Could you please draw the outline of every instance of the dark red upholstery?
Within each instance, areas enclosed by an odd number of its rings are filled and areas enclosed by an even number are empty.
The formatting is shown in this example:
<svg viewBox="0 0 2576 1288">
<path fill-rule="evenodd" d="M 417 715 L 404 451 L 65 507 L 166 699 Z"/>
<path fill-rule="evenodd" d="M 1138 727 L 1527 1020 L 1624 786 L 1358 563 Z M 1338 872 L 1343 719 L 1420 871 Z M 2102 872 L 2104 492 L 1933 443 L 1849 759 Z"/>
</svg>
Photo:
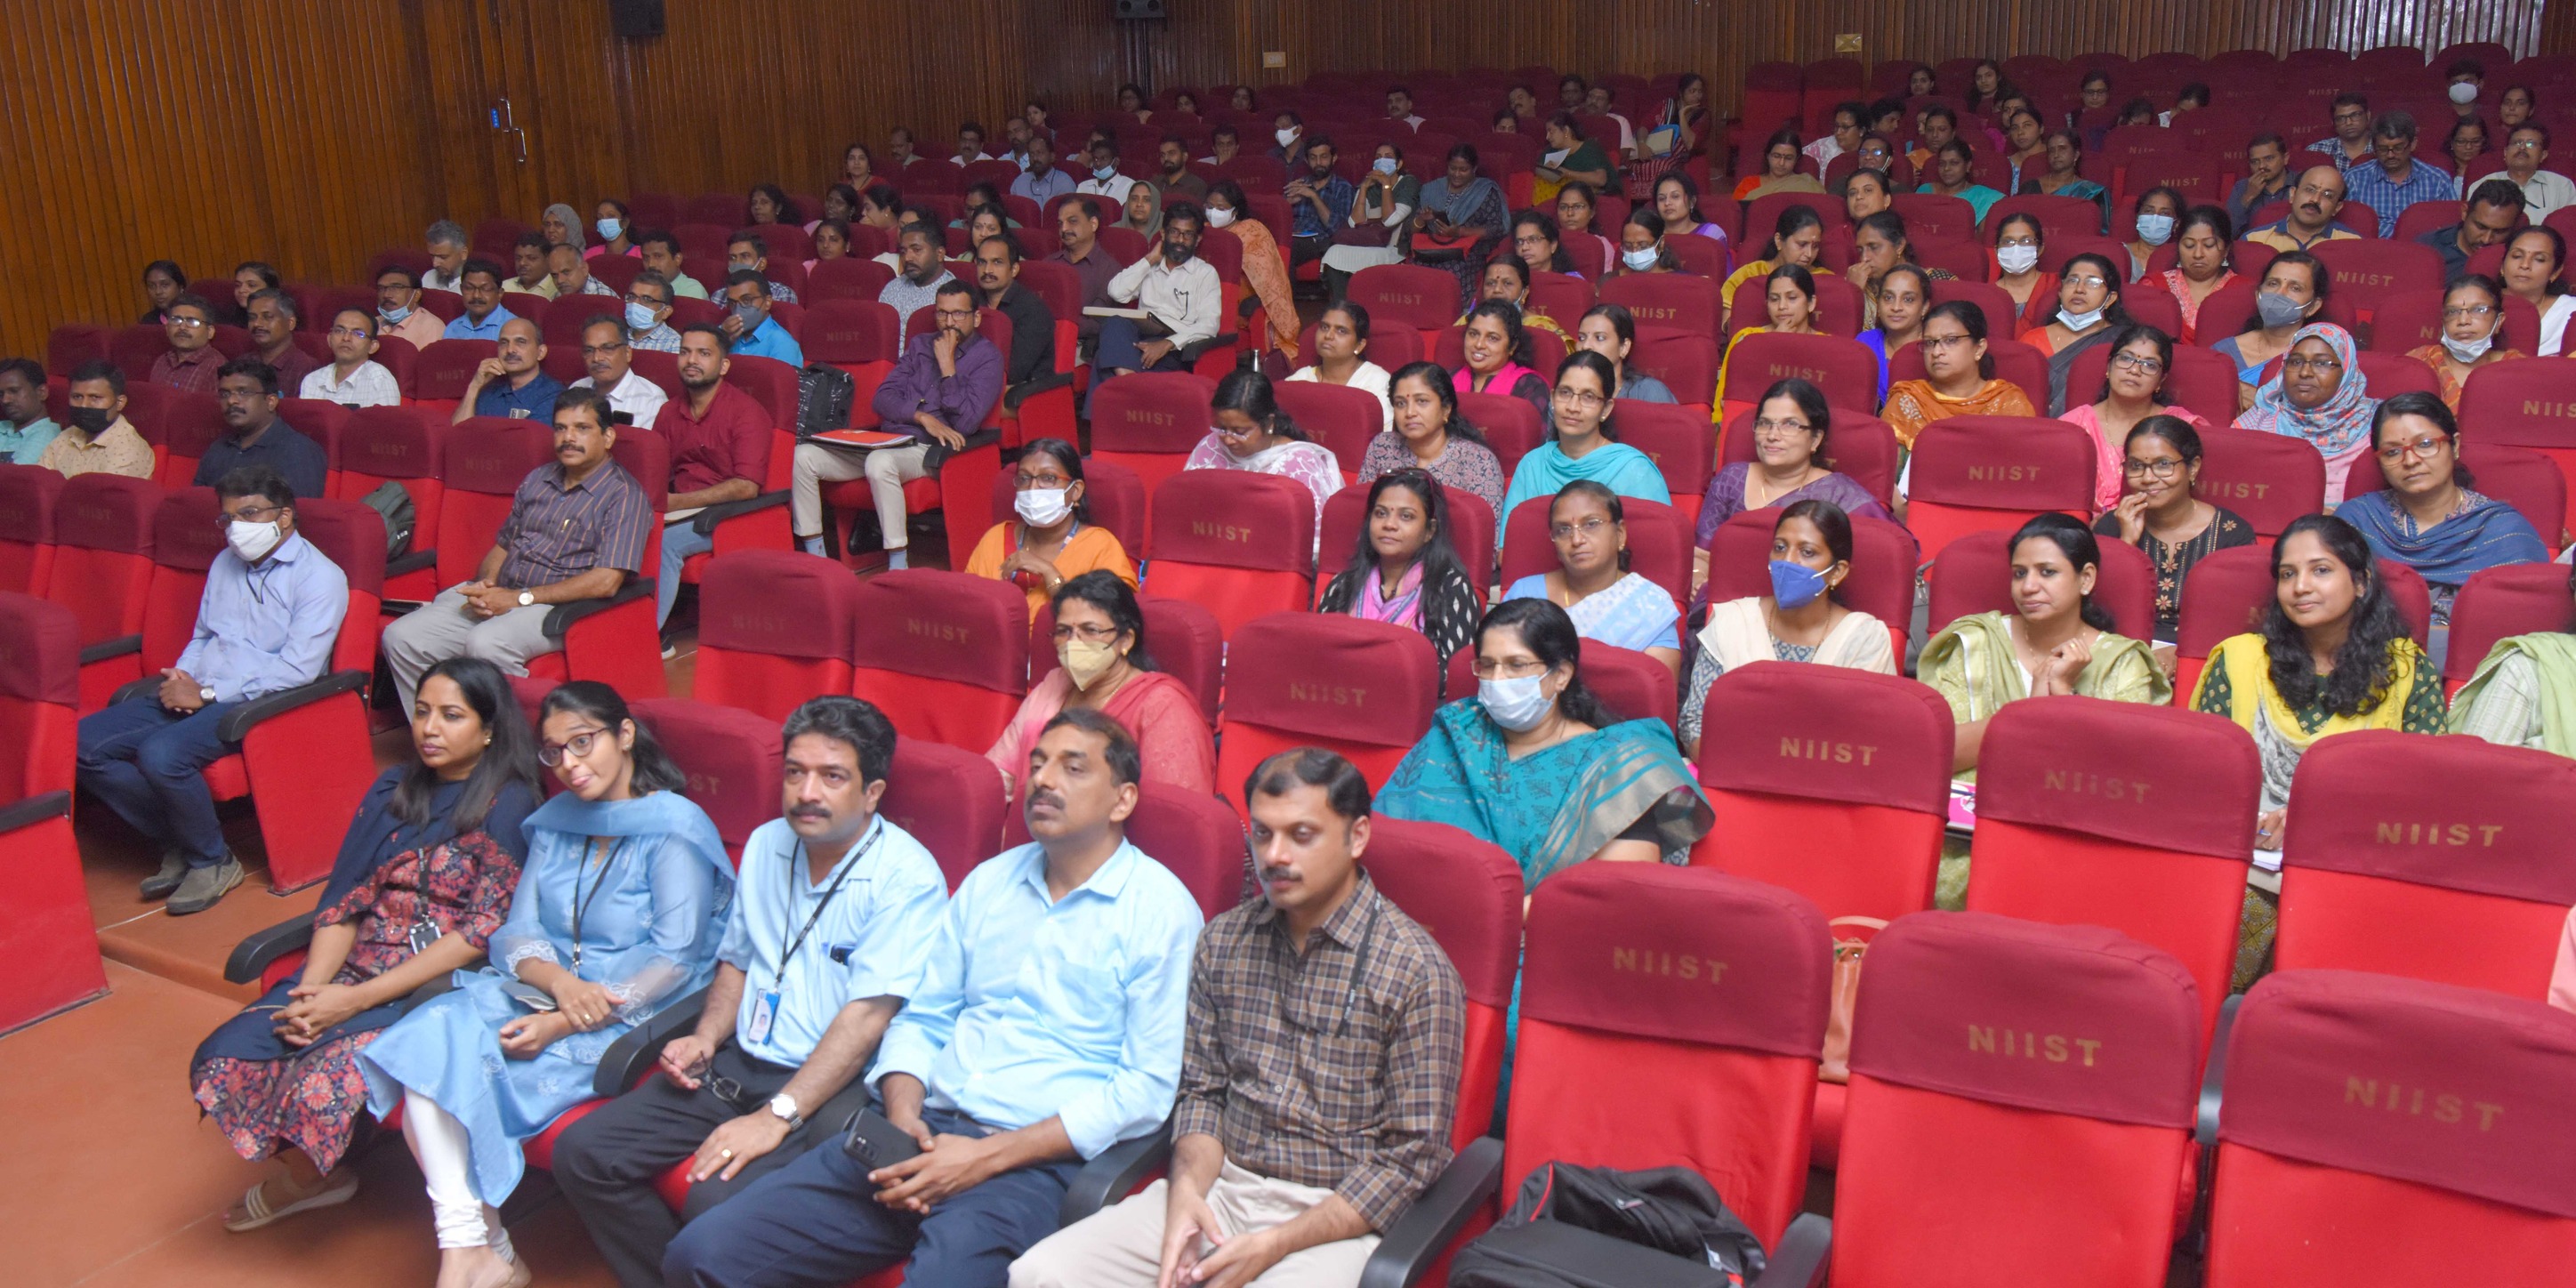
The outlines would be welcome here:
<svg viewBox="0 0 2576 1288">
<path fill-rule="evenodd" d="M 2553 551 L 2564 547 L 2567 481 L 2558 462 L 2542 451 L 2468 438 L 2459 444 L 2459 468 L 2473 474 L 2477 492 L 2508 504 L 2523 516 Z M 2387 479 L 2375 455 L 2365 451 L 2351 462 L 2345 476 L 2345 499 L 2386 488 Z"/>
<path fill-rule="evenodd" d="M 1230 639 L 1224 735 L 1216 770 L 1219 793 L 1241 812 L 1243 780 L 1269 755 L 1297 746 L 1319 746 L 1351 759 L 1373 786 L 1382 786 L 1399 761 L 1428 730 L 1440 685 L 1439 665 L 1422 633 L 1406 627 L 1343 615 L 1289 611 L 1256 618 L 1237 629 Z"/>
<path fill-rule="evenodd" d="M 2519 635 L 2568 630 L 2576 617 L 2576 603 L 2571 603 L 2569 573 L 2557 564 L 2515 564 L 2491 567 L 2472 575 L 2455 599 L 2448 630 L 2448 648 L 2443 671 L 2447 693 L 2455 695 L 2502 639 Z"/>
<path fill-rule="evenodd" d="M 632 703 L 633 711 L 688 776 L 684 794 L 708 814 L 737 867 L 749 835 L 761 825 L 780 816 L 783 797 L 783 768 L 778 721 L 735 708 L 686 699 L 656 698 Z"/>
<path fill-rule="evenodd" d="M 66 480 L 60 473 L 39 466 L 0 464 L 0 591 L 42 596 L 48 588 L 54 555 L 53 542 L 54 509 Z"/>
<path fill-rule="evenodd" d="M 155 479 L 166 487 L 185 487 L 191 485 L 199 464 L 209 447 L 229 432 L 213 394 L 189 393 L 167 388 L 159 394 L 160 405 L 154 417 L 159 435 L 154 441 L 161 450 Z"/>
<path fill-rule="evenodd" d="M 2476 441 L 2530 449 L 2553 459 L 2567 478 L 2576 479 L 2576 398 L 2570 398 L 2559 359 L 2533 359 L 2496 363 L 2473 370 L 2457 407 L 2461 424 L 2473 427 Z M 2576 530 L 2576 498 L 2571 498 L 2569 517 L 2559 527 Z M 2559 537 L 2543 524 L 2544 535 L 2555 545 Z"/>
<path fill-rule="evenodd" d="M 2277 537 L 2295 518 L 2322 511 L 2325 481 L 2324 458 L 2302 438 L 2234 428 L 2213 428 L 2199 432 L 2205 452 L 2193 495 L 2237 513 L 2263 537 Z"/>
<path fill-rule="evenodd" d="M 2287 824 L 2276 962 L 2282 970 L 2321 968 L 2366 970 L 2544 999 L 2568 909 L 2576 904 L 2576 833 L 2566 825 L 2566 803 L 2576 796 L 2576 762 L 2535 750 L 2491 745 L 2479 739 L 2362 731 L 2320 740 L 2300 761 Z"/>
<path fill-rule="evenodd" d="M 2187 704 L 2210 651 L 2227 637 L 2261 629 L 2265 614 L 2276 600 L 2271 542 L 2217 551 L 2194 565 L 2185 583 L 2179 628 L 2176 703 Z M 2430 617 L 2429 591 L 2420 576 L 2405 566 L 2382 560 L 2373 563 L 2419 647 L 2428 643 Z"/>
<path fill-rule="evenodd" d="M 445 416 L 460 401 L 479 363 L 497 354 L 497 342 L 477 339 L 443 339 L 432 343 L 421 351 L 415 370 L 417 400 Z"/>
<path fill-rule="evenodd" d="M 1270 613 L 1304 611 L 1313 600 L 1315 501 L 1305 485 L 1285 477 L 1230 470 L 1196 470 L 1174 474 L 1158 487 L 1152 513 L 1146 588 L 1158 596 L 1187 599 L 1209 608 L 1229 638 L 1252 620 Z"/>
<path fill-rule="evenodd" d="M 2401 1267 L 2441 1264 L 2445 1278 L 2464 1284 L 2543 1284 L 2561 1278 L 2576 1249 L 2576 1017 L 2535 1002 L 2436 984 L 2337 970 L 2280 971 L 2254 985 L 2238 1016 L 2227 1061 L 2206 1279 L 2211 1288 L 2299 1288 L 2397 1282 Z"/>
<path fill-rule="evenodd" d="M 54 517 L 54 568 L 47 587 L 47 599 L 70 608 L 79 622 L 80 642 L 85 646 L 141 632 L 152 565 L 153 520 L 164 493 L 151 481 L 93 472 L 68 480 L 57 498 Z M 131 656 L 82 666 L 81 710 L 98 710 L 122 681 L 133 678 Z"/>
<path fill-rule="evenodd" d="M 1625 496 L 1621 500 L 1632 571 L 1663 587 L 1680 604 L 1688 597 L 1694 532 L 1671 505 Z M 1508 518 L 1500 580 L 1505 589 L 1523 577 L 1540 574 L 1560 567 L 1548 530 L 1552 497 L 1536 497 L 1522 502 Z"/>
<path fill-rule="evenodd" d="M 1915 574 L 1920 552 L 1911 533 L 1894 522 L 1866 517 L 1853 519 L 1853 565 L 1840 589 L 1841 601 L 1854 610 L 1868 613 L 1890 629 L 1893 655 L 1902 658 L 1912 613 Z M 1774 509 L 1741 511 L 1720 525 L 1712 542 L 1705 598 L 1711 604 L 1772 594 L 1768 560 L 1779 513 Z"/>
<path fill-rule="evenodd" d="M 1487 393 L 1459 393 L 1457 397 L 1459 414 L 1483 433 L 1506 478 L 1512 474 L 1520 460 L 1548 439 L 1538 412 L 1532 404 L 1509 394 Z"/>
<path fill-rule="evenodd" d="M 1601 282 L 1598 291 L 1599 302 L 1621 304 L 1629 308 L 1638 326 L 1662 327 L 1713 337 L 1722 335 L 1719 283 L 1706 277 L 1688 273 L 1626 274 Z"/>
<path fill-rule="evenodd" d="M 2011 531 L 2036 514 L 2053 510 L 2081 516 L 2090 513 L 2096 454 L 2090 435 L 2067 422 L 2041 418 L 1962 416 L 1928 424 L 1915 441 L 1911 463 L 1907 524 L 1916 534 L 1927 557 L 1935 559 L 1950 542 L 1976 531 Z"/>
<path fill-rule="evenodd" d="M 1977 830 L 1967 907 L 2047 923 L 2108 926 L 2174 955 L 2198 982 L 2203 1033 L 2214 1025 L 2232 975 L 2262 771 L 2251 735 L 2229 720 L 2166 707 L 2077 698 L 2010 704 L 1991 721 L 1980 756 Z"/>
<path fill-rule="evenodd" d="M 1901 450 L 1893 431 L 1877 416 L 1836 406 L 1833 411 L 1824 454 L 1831 468 L 1852 478 L 1893 513 L 1893 498 Z M 1759 407 L 1747 406 L 1728 416 L 1719 445 L 1719 467 L 1756 461 L 1751 425 Z"/>
<path fill-rule="evenodd" d="M 1386 428 L 1386 414 L 1378 398 L 1365 389 L 1329 384 L 1319 380 L 1297 381 L 1282 380 L 1273 385 L 1278 405 L 1311 440 L 1332 450 L 1346 483 L 1355 478 L 1371 438 Z"/>
<path fill-rule="evenodd" d="M 2010 532 L 1992 529 L 1967 534 L 1953 541 L 1933 562 L 1927 574 L 1930 591 L 1929 628 L 1936 632 L 1962 617 L 1991 610 L 2013 615 L 2009 544 Z M 2115 632 L 2139 641 L 2154 638 L 2156 571 L 2151 560 L 2136 547 L 2114 540 L 2098 541 L 2101 562 L 2091 600 L 2111 613 Z"/>
<path fill-rule="evenodd" d="M 1382 814 L 1371 817 L 1371 836 L 1363 858 L 1364 869 L 1386 897 L 1434 937 L 1458 972 L 1467 1003 L 1466 1046 L 1451 1142 L 1459 1150 L 1487 1132 L 1492 1120 L 1507 1035 L 1507 1018 L 1519 965 L 1524 886 L 1516 863 L 1499 848 L 1446 825 L 1395 819 Z"/>
<path fill-rule="evenodd" d="M 1445 269 L 1409 264 L 1390 264 L 1363 269 L 1349 279 L 1348 298 L 1368 309 L 1373 328 L 1401 326 L 1424 332 L 1440 330 L 1450 325 L 1457 315 L 1457 282 Z"/>
<path fill-rule="evenodd" d="M 1190 372 L 1140 372 L 1101 383 L 1090 396 L 1091 456 L 1133 470 L 1150 498 L 1165 480 L 1180 472 L 1188 453 L 1212 430 L 1214 383 Z"/>
<path fill-rule="evenodd" d="M 1196 899 L 1203 915 L 1211 919 L 1238 903 L 1243 893 L 1247 853 L 1240 819 L 1218 799 L 1155 782 L 1139 783 L 1140 801 L 1125 825 L 1129 842 L 1176 874 Z M 1013 827 L 1025 842 L 1025 820 L 1015 812 Z"/>
<path fill-rule="evenodd" d="M 979 753 L 992 746 L 1026 693 L 1028 620 L 1025 596 L 1016 585 L 956 572 L 909 568 L 891 571 L 861 583 L 853 612 L 851 692 L 879 706 L 903 733 Z"/>
<path fill-rule="evenodd" d="M 1720 392 L 1721 400 L 1732 405 L 1756 403 L 1765 390 L 1782 379 L 1804 379 L 1825 393 L 1830 406 L 1867 416 L 1877 412 L 1878 358 L 1859 342 L 1840 336 L 1765 333 L 1741 336 L 1729 349 L 1724 370 L 1729 386 Z"/>
<path fill-rule="evenodd" d="M 79 624 L 72 611 L 60 604 L 14 592 L 0 591 L 0 807 L 73 787 L 77 719 L 79 712 Z M 89 926 L 85 912 L 80 924 Z"/>
<path fill-rule="evenodd" d="M 918 738 L 898 738 L 887 792 L 879 805 L 883 816 L 915 837 L 938 862 L 952 894 L 971 868 L 1000 851 L 1007 792 L 998 770 L 980 753 Z"/>
<path fill-rule="evenodd" d="M 1484 599 L 1494 566 L 1495 533 L 1493 513 L 1482 497 L 1463 489 L 1443 485 L 1442 490 L 1449 516 L 1449 538 L 1479 600 Z M 1328 498 L 1323 513 L 1318 579 L 1318 595 L 1340 568 L 1345 568 L 1360 542 L 1366 539 L 1369 486 L 1353 485 Z"/>
<path fill-rule="evenodd" d="M 1854 1028 L 1847 1120 L 1837 1170 L 1833 1281 L 1839 1285 L 2083 1284 L 2100 1288 L 2155 1288 L 2165 1282 L 2178 1191 L 2184 1183 L 2200 1065 L 2200 1007 L 2190 972 L 2159 950 L 2098 926 L 2057 927 L 1974 913 L 1918 913 L 1898 920 L 1872 940 Z M 1980 1249 L 1974 1257 L 1926 1257 L 1926 1249 L 1964 1238 Z"/>
<path fill-rule="evenodd" d="M 438 547 L 438 585 L 454 586 L 472 578 L 495 543 L 516 491 L 528 474 L 554 461 L 551 427 L 529 420 L 474 416 L 445 430 L 442 451 L 443 495 Z"/>
<path fill-rule="evenodd" d="M 715 555 L 700 583 L 699 641 L 693 694 L 702 701 L 737 707 L 780 721 L 809 696 L 849 691 L 860 583 L 835 563 L 798 552 L 749 550 Z"/>
<path fill-rule="evenodd" d="M 1521 1013 L 1502 1191 L 1514 1194 L 1530 1171 L 1547 1161 L 1630 1169 L 1680 1164 L 1701 1172 L 1765 1245 L 1774 1246 L 1798 1209 L 1805 1185 L 1814 1080 L 1826 1022 L 1832 957 L 1824 918 L 1808 900 L 1787 890 L 1710 871 L 1653 864 L 1581 863 L 1556 874 L 1535 890 L 1526 930 Z"/>
<path fill-rule="evenodd" d="M 1675 510 L 1686 525 L 1694 528 L 1714 468 L 1715 431 L 1704 409 L 1689 405 L 1648 403 L 1631 400 L 1618 403 L 1611 428 L 1616 441 L 1648 454 L 1662 475 Z"/>
</svg>

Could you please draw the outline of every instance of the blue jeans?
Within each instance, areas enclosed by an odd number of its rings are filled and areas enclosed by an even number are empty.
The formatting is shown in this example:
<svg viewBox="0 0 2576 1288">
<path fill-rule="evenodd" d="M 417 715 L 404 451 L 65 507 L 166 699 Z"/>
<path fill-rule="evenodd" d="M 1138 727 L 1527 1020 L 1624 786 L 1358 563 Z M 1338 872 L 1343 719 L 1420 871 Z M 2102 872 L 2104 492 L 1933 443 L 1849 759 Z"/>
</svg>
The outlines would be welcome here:
<svg viewBox="0 0 2576 1288">
<path fill-rule="evenodd" d="M 222 714 L 235 704 L 214 702 L 190 714 L 164 708 L 152 693 L 83 716 L 77 730 L 77 782 L 152 841 L 181 848 L 190 867 L 210 867 L 222 862 L 229 851 L 201 770 L 234 750 L 215 735 Z"/>
<path fill-rule="evenodd" d="M 1081 1163 L 1070 1159 L 1004 1172 L 940 1203 L 924 1218 L 879 1205 L 864 1168 L 833 1138 L 736 1193 L 734 1197 L 684 1226 L 665 1258 L 662 1271 L 668 1288 L 835 1288 L 910 1257 L 904 1280 L 911 1288 L 1007 1288 L 1009 1263 L 1058 1228 L 1061 1203 Z M 953 1112 L 930 1109 L 923 1118 L 933 1132 L 981 1138 L 990 1131 Z"/>
<path fill-rule="evenodd" d="M 657 627 L 666 622 L 672 611 L 681 583 L 682 565 L 690 555 L 712 551 L 712 534 L 700 536 L 690 520 L 666 525 L 663 530 L 661 560 L 657 582 Z"/>
</svg>

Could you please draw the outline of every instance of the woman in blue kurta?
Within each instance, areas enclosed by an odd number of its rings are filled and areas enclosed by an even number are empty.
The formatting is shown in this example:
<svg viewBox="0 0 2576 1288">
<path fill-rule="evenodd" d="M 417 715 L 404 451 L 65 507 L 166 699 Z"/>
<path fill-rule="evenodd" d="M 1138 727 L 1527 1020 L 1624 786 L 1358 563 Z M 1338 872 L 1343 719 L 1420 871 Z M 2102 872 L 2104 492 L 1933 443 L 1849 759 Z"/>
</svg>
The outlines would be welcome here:
<svg viewBox="0 0 2576 1288">
<path fill-rule="evenodd" d="M 1580 349 L 1560 362 L 1553 392 L 1555 438 L 1524 456 L 1516 467 L 1497 520 L 1507 530 L 1511 511 L 1527 500 L 1554 496 L 1570 483 L 1583 480 L 1595 481 L 1623 496 L 1670 504 L 1669 488 L 1653 459 L 1639 449 L 1616 442 L 1611 436 L 1611 421 L 1616 408 L 1618 369 L 1602 354 Z"/>
<path fill-rule="evenodd" d="M 616 1038 L 707 981 L 731 892 L 732 870 L 713 823 L 677 791 L 687 780 L 611 687 L 577 680 L 551 691 L 540 712 L 540 757 L 566 790 L 526 818 L 529 852 L 508 920 L 490 939 L 491 968 L 458 975 L 457 988 L 406 1015 L 363 1052 L 372 1109 L 381 1116 L 402 1105 L 404 1130 L 427 1181 L 446 1275 L 480 1286 L 526 1282 L 494 1206 L 512 1193 L 524 1170 L 520 1144 L 591 1093 L 595 1066 Z"/>
<path fill-rule="evenodd" d="M 534 739 L 502 673 L 488 661 L 459 657 L 432 666 L 419 686 L 410 728 L 416 758 L 386 770 L 360 802 L 314 917 L 310 947 L 301 972 L 277 981 L 257 1002 L 211 1033 L 190 1062 L 193 1096 L 244 1159 L 282 1158 L 283 1170 L 253 1186 L 225 1219 L 226 1228 L 241 1233 L 298 1212 L 345 1202 L 358 1188 L 357 1170 L 339 1166 L 370 1121 L 359 1053 L 408 1010 L 413 991 L 479 959 L 507 913 L 527 848 L 521 825 L 538 800 Z"/>
</svg>

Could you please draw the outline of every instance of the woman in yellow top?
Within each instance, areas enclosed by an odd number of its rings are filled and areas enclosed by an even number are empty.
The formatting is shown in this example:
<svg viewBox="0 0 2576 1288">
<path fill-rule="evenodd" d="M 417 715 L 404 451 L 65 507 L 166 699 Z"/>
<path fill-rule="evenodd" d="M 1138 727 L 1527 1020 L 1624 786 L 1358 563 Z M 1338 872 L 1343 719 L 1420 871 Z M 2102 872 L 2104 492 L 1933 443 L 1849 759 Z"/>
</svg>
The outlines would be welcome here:
<svg viewBox="0 0 2576 1288">
<path fill-rule="evenodd" d="M 1983 310 L 1968 301 L 1949 301 L 1934 306 L 1924 319 L 1920 343 L 1927 378 L 1896 382 L 1891 386 L 1882 417 L 1908 451 L 1924 426 L 1935 421 L 1965 415 L 2033 416 L 2037 413 L 2025 392 L 2015 384 L 1995 378 Z"/>
<path fill-rule="evenodd" d="M 1730 313 L 1736 290 L 1745 281 L 1768 275 L 1778 264 L 1793 264 L 1812 271 L 1817 262 L 1823 239 L 1822 220 L 1815 210 L 1803 205 L 1793 205 L 1783 210 L 1778 219 L 1768 252 L 1763 257 L 1738 266 L 1722 283 L 1720 292 L 1722 313 Z"/>
<path fill-rule="evenodd" d="M 1730 339 L 1720 370 L 1718 388 L 1725 391 L 1734 349 L 1748 336 L 1763 334 L 1823 335 L 1817 325 L 1817 298 L 1813 275 L 1806 269 L 1793 264 L 1783 264 L 1773 269 L 1766 277 L 1765 303 L 1768 324 L 1747 327 Z M 1721 406 L 1714 418 L 1722 424 L 1727 414 Z"/>
<path fill-rule="evenodd" d="M 2253 734 L 2262 766 L 2261 808 L 2234 982 L 2240 991 L 2263 971 L 2277 924 L 2279 865 L 2288 800 L 2298 761 L 2320 738 L 2364 728 L 2439 734 L 2445 727 L 2444 697 L 2438 672 L 2412 638 L 2375 568 L 2371 549 L 2359 530 L 2340 518 L 2309 514 L 2293 521 L 2274 544 L 2275 598 L 2259 630 L 2225 639 L 2213 650 L 2191 700 L 2193 709 L 2230 718 Z"/>
<path fill-rule="evenodd" d="M 983 535 L 970 555 L 964 570 L 971 575 L 1013 582 L 1024 589 L 1032 617 L 1047 604 L 1051 594 L 1066 581 L 1088 571 L 1105 570 L 1132 588 L 1138 583 L 1134 567 L 1114 533 L 1089 521 L 1081 457 L 1072 444 L 1056 437 L 1029 441 L 1015 468 L 1015 518 L 996 523 Z"/>
</svg>

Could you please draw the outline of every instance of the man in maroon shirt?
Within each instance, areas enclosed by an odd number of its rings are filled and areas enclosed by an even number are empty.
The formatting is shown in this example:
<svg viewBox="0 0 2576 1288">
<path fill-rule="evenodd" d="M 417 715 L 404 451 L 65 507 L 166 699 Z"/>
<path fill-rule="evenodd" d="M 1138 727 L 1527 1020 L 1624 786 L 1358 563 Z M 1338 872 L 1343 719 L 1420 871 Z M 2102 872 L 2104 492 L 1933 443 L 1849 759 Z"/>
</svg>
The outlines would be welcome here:
<svg viewBox="0 0 2576 1288">
<path fill-rule="evenodd" d="M 667 513 L 673 520 L 665 529 L 657 589 L 657 624 L 667 620 L 674 605 L 686 557 L 713 549 L 712 534 L 700 534 L 682 514 L 704 507 L 757 497 L 767 477 L 773 429 L 770 416 L 757 400 L 723 380 L 730 366 L 730 344 L 716 326 L 701 323 L 683 329 L 677 364 L 685 396 L 664 406 L 655 425 L 668 442 L 672 468 Z"/>
<path fill-rule="evenodd" d="M 1108 297 L 1108 284 L 1123 267 L 1096 241 L 1102 218 L 1098 199 L 1079 195 L 1058 208 L 1060 250 L 1048 258 L 1075 269 L 1083 291 L 1083 308 L 1106 307 L 1116 303 Z M 1096 337 L 1102 319 L 1086 315 L 1080 320 L 1080 334 L 1086 347 Z"/>
<path fill-rule="evenodd" d="M 188 392 L 210 394 L 215 393 L 218 370 L 226 359 L 212 347 L 215 329 L 209 304 L 196 294 L 182 294 L 164 310 L 165 330 L 172 348 L 155 360 L 148 382 Z"/>
<path fill-rule="evenodd" d="M 278 288 L 266 288 L 251 295 L 246 312 L 246 325 L 254 344 L 254 354 L 276 371 L 281 390 L 300 391 L 304 377 L 322 364 L 303 350 L 294 337 L 300 321 L 294 300 Z"/>
</svg>

